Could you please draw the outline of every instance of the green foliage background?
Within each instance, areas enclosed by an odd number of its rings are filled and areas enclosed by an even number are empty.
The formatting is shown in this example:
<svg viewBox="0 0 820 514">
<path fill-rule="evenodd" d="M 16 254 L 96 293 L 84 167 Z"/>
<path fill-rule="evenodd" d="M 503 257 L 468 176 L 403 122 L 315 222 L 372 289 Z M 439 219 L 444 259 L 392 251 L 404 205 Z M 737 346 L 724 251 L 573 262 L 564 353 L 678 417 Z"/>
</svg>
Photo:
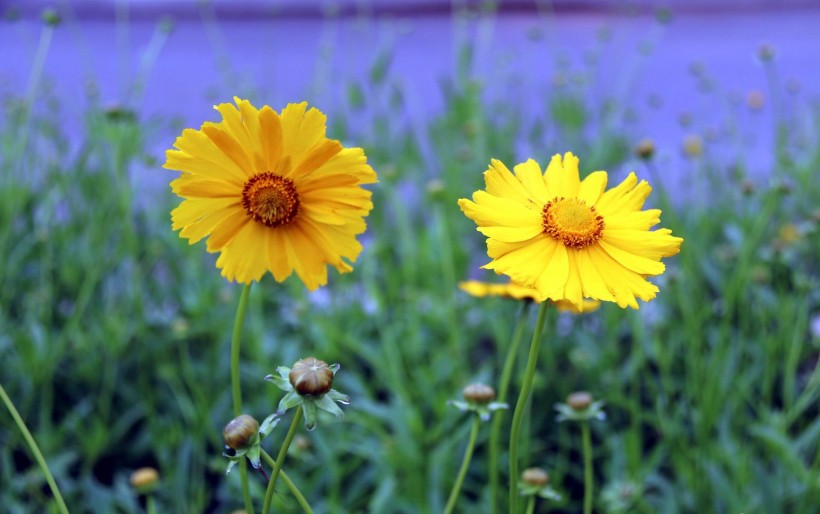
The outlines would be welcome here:
<svg viewBox="0 0 820 514">
<path fill-rule="evenodd" d="M 607 420 L 592 426 L 600 512 L 727 513 L 810 513 L 820 502 L 819 337 L 809 329 L 820 314 L 818 286 L 820 155 L 817 106 L 801 105 L 801 123 L 776 115 L 777 162 L 766 181 L 749 182 L 741 159 L 730 176 L 709 157 L 724 143 L 711 143 L 679 173 L 692 173 L 692 190 L 683 195 L 657 188 L 649 202 L 664 209 L 662 224 L 686 239 L 680 255 L 669 260 L 658 299 L 635 313 L 609 305 L 589 316 L 552 315 L 539 363 L 523 455 L 524 464 L 545 466 L 565 502 L 539 506 L 538 512 L 579 512 L 583 480 L 576 426 L 556 423 L 553 406 L 573 390 L 586 389 L 606 401 Z M 143 120 L 140 112 L 106 109 L 91 101 L 81 134 L 64 134 L 57 101 L 38 89 L 36 96 L 4 98 L 0 198 L 0 344 L 1 380 L 36 437 L 73 512 L 141 512 L 143 506 L 128 484 L 128 475 L 139 466 L 155 466 L 163 476 L 156 496 L 162 512 L 228 512 L 241 506 L 237 473 L 225 478 L 220 428 L 230 419 L 229 336 L 240 287 L 222 280 L 202 245 L 190 247 L 170 230 L 169 211 L 178 201 L 168 192 L 137 198 L 129 175 L 135 170 L 159 170 L 156 135 L 170 133 L 167 120 Z M 470 48 L 466 48 L 442 114 L 409 128 L 390 121 L 405 109 L 398 86 L 389 77 L 389 54 L 376 60 L 369 78 L 348 85 L 347 112 L 358 113 L 355 130 L 344 115 L 331 116 L 331 135 L 363 146 L 380 177 L 355 273 L 333 277 L 330 287 L 310 296 L 295 279 L 279 286 L 269 276 L 253 288 L 242 348 L 242 381 L 247 412 L 260 419 L 273 411 L 282 393 L 261 379 L 280 365 L 310 355 L 342 365 L 335 387 L 353 397 L 343 422 L 327 417 L 292 450 L 285 467 L 319 512 L 441 512 L 463 450 L 470 422 L 447 404 L 471 381 L 494 382 L 516 319 L 516 302 L 471 298 L 457 290 L 457 282 L 476 274 L 486 260 L 482 237 L 455 204 L 483 184 L 481 174 L 492 156 L 514 165 L 519 140 L 544 149 L 538 160 L 568 148 L 581 156 L 582 173 L 630 165 L 645 179 L 664 171 L 629 156 L 636 139 L 608 105 L 594 102 L 582 87 L 557 88 L 533 126 L 527 126 L 515 101 L 488 105 L 478 82 L 469 77 Z M 0 415 L 0 511 L 54 512 L 45 482 L 10 417 Z M 460 512 L 486 512 L 486 435 L 483 429 L 460 504 Z M 297 506 L 280 484 L 276 512 L 297 512 Z M 278 427 L 266 442 L 268 452 L 275 452 L 286 429 Z M 265 483 L 252 479 L 254 497 L 262 499 Z"/>
</svg>

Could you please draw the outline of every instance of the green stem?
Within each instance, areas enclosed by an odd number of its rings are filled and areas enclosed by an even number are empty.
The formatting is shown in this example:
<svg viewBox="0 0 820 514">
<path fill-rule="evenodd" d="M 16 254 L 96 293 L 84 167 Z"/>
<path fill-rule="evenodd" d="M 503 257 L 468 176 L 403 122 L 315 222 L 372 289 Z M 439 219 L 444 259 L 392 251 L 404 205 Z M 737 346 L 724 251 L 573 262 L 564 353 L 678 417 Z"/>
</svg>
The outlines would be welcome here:
<svg viewBox="0 0 820 514">
<path fill-rule="evenodd" d="M 146 498 L 146 508 L 147 514 L 157 514 L 156 506 L 155 501 L 153 495 L 149 494 L 148 494 Z"/>
<path fill-rule="evenodd" d="M 238 416 L 242 414 L 242 404 L 241 389 L 239 367 L 241 334 L 246 310 L 247 310 L 248 301 L 251 284 L 249 283 L 243 287 L 238 304 L 232 333 L 231 346 L 231 379 L 233 403 L 234 417 Z M 254 514 L 253 504 L 249 487 L 247 467 L 245 461 L 239 463 L 240 480 L 245 507 L 247 514 Z"/>
<path fill-rule="evenodd" d="M 34 457 L 44 474 L 47 482 L 58 506 L 59 511 L 63 514 L 70 514 L 66 505 L 57 485 L 37 444 L 19 413 L 11 400 L 6 393 L 5 389 L 0 384 L 0 396 L 26 441 Z"/>
<path fill-rule="evenodd" d="M 465 477 L 472 457 L 481 421 L 479 414 L 474 414 L 471 430 L 468 442 L 459 472 L 450 494 L 448 501 L 444 510 L 444 514 L 449 514 L 453 512 Z"/>
<path fill-rule="evenodd" d="M 491 426 L 489 445 L 488 467 L 490 475 L 490 512 L 493 514 L 497 513 L 499 498 L 499 441 L 500 433 L 505 411 L 501 410 L 494 413 Z M 517 323 L 507 353 L 499 385 L 498 402 L 505 402 L 509 388 L 513 367 L 518 355 L 518 351 L 528 316 L 531 301 L 524 301 L 521 306 Z"/>
<path fill-rule="evenodd" d="M 592 450 L 590 429 L 588 420 L 581 421 L 583 451 L 584 471 L 584 514 L 592 514 L 593 492 Z"/>
<path fill-rule="evenodd" d="M 517 514 L 518 486 L 518 456 L 519 438 L 526 405 L 528 401 L 537 362 L 544 322 L 550 302 L 545 301 L 541 304 L 530 348 L 527 365 L 521 390 L 514 411 L 510 436 L 509 457 L 509 496 L 510 514 Z"/>
<path fill-rule="evenodd" d="M 271 504 L 274 488 L 279 474 L 281 470 L 289 447 L 295 434 L 297 428 L 302 416 L 302 408 L 298 407 L 295 411 L 289 430 L 277 456 L 275 463 L 268 485 L 264 501 L 262 513 L 268 514 Z"/>
<path fill-rule="evenodd" d="M 281 471 L 281 476 L 283 481 L 295 498 L 306 514 L 314 514 L 309 504 L 301 492 L 295 484 L 284 471 Z M 266 452 L 262 450 L 262 456 L 271 468 L 276 468 L 276 461 Z"/>
<path fill-rule="evenodd" d="M 527 514 L 532 514 L 534 513 L 535 503 L 535 495 L 530 495 L 527 504 L 525 512 Z"/>
</svg>

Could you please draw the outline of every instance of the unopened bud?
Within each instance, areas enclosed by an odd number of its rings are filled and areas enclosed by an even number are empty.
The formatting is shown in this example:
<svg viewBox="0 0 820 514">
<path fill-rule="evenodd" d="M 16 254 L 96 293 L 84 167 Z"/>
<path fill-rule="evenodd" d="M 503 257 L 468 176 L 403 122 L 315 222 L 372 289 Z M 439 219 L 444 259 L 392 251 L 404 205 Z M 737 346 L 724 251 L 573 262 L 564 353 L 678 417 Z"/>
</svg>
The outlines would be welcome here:
<svg viewBox="0 0 820 514">
<path fill-rule="evenodd" d="M 296 362 L 293 366 L 289 374 L 289 381 L 298 394 L 305 396 L 319 396 L 327 393 L 331 390 L 334 374 L 326 362 L 310 357 Z"/>
<path fill-rule="evenodd" d="M 593 400 L 592 395 L 588 392 L 582 391 L 571 393 L 567 398 L 566 402 L 573 410 L 577 411 L 581 411 L 587 409 L 592 404 Z"/>
<path fill-rule="evenodd" d="M 522 481 L 528 485 L 535 486 L 545 486 L 549 484 L 550 478 L 547 472 L 540 468 L 534 467 L 523 470 L 521 477 Z"/>
<path fill-rule="evenodd" d="M 223 430 L 223 438 L 226 445 L 235 450 L 241 450 L 245 449 L 251 445 L 260 428 L 258 421 L 249 415 L 244 414 L 235 418 L 227 424 Z"/>
<path fill-rule="evenodd" d="M 155 487 L 159 480 L 159 474 L 157 470 L 151 467 L 144 467 L 136 470 L 132 473 L 129 480 L 132 487 L 141 493 L 150 492 Z"/>
<path fill-rule="evenodd" d="M 496 396 L 495 390 L 491 387 L 484 384 L 477 383 L 469 385 L 463 389 L 463 397 L 468 401 L 480 404 L 487 404 L 493 401 Z"/>
<path fill-rule="evenodd" d="M 45 24 L 49 26 L 54 27 L 58 26 L 61 22 L 61 16 L 56 10 L 52 9 L 45 9 L 42 14 L 42 19 Z"/>
<path fill-rule="evenodd" d="M 635 148 L 635 153 L 640 159 L 645 160 L 651 160 L 653 156 L 655 151 L 655 147 L 654 142 L 650 139 L 644 139 L 639 142 Z"/>
</svg>

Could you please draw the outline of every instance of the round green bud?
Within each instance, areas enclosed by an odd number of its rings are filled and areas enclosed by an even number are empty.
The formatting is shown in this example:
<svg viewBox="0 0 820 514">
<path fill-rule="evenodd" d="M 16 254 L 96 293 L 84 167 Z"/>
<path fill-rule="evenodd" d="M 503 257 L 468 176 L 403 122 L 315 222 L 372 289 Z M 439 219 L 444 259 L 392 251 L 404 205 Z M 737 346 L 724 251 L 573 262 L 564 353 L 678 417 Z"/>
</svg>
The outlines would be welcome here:
<svg viewBox="0 0 820 514">
<path fill-rule="evenodd" d="M 248 448 L 253 442 L 255 437 L 258 433 L 260 427 L 258 421 L 249 415 L 244 414 L 235 418 L 228 423 L 223 430 L 223 438 L 226 445 L 235 450 L 242 450 Z"/>
<path fill-rule="evenodd" d="M 331 389 L 334 375 L 328 364 L 313 357 L 310 357 L 296 362 L 293 366 L 289 374 L 289 381 L 298 394 L 305 396 L 319 396 L 328 393 Z"/>
</svg>

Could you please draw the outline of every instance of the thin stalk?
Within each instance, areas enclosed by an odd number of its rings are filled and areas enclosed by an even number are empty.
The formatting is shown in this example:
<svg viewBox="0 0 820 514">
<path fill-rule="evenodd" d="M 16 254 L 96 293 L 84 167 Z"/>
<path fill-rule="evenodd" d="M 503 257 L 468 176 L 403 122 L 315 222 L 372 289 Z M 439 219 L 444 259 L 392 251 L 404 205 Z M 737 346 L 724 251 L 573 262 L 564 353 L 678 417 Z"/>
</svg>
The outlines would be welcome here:
<svg viewBox="0 0 820 514">
<path fill-rule="evenodd" d="M 157 514 L 157 511 L 155 501 L 153 495 L 149 494 L 146 498 L 146 508 L 147 514 Z"/>
<path fill-rule="evenodd" d="M 509 496 L 510 514 L 517 514 L 518 486 L 518 456 L 519 438 L 526 405 L 528 401 L 539 353 L 544 323 L 550 302 L 543 302 L 540 307 L 528 357 L 527 365 L 521 390 L 518 398 L 513 416 L 510 438 L 509 453 Z"/>
<path fill-rule="evenodd" d="M 490 512 L 494 514 L 498 511 L 499 491 L 499 438 L 505 411 L 501 410 L 494 413 L 490 431 L 488 466 L 490 478 Z M 517 357 L 521 339 L 525 328 L 531 302 L 525 301 L 521 306 L 518 319 L 507 353 L 499 385 L 498 401 L 502 403 L 506 400 L 513 368 Z"/>
<path fill-rule="evenodd" d="M 242 404 L 241 389 L 239 367 L 241 334 L 245 315 L 247 308 L 251 283 L 244 285 L 242 290 L 237 308 L 232 334 L 231 345 L 231 378 L 234 416 L 238 416 L 242 414 Z M 253 504 L 249 487 L 247 467 L 244 461 L 239 464 L 240 480 L 246 513 L 250 514 L 254 514 Z"/>
<path fill-rule="evenodd" d="M 584 514 L 592 514 L 593 492 L 594 485 L 593 482 L 592 457 L 592 449 L 589 423 L 588 419 L 581 422 L 583 452 L 584 470 Z"/>
<path fill-rule="evenodd" d="M 295 434 L 296 430 L 302 417 L 302 408 L 296 408 L 289 430 L 277 456 L 275 463 L 267 489 L 264 501 L 262 513 L 268 514 L 271 504 L 275 484 L 280 473 L 289 447 Z"/>
<path fill-rule="evenodd" d="M 459 472 L 450 494 L 448 501 L 444 510 L 444 514 L 449 514 L 453 512 L 465 477 L 472 457 L 481 421 L 479 414 L 474 414 L 471 430 L 468 442 Z"/>
<path fill-rule="evenodd" d="M 304 496 L 295 484 L 284 471 L 281 471 L 281 476 L 283 481 L 295 498 L 305 513 L 306 514 L 313 514 L 313 511 Z M 262 456 L 271 468 L 276 468 L 276 461 L 266 452 L 262 450 Z"/>
<path fill-rule="evenodd" d="M 526 514 L 532 514 L 534 513 L 535 503 L 535 495 L 530 495 L 527 504 L 525 511 Z"/>
<path fill-rule="evenodd" d="M 31 452 L 45 476 L 47 482 L 57 504 L 59 511 L 63 514 L 70 514 L 57 485 L 37 444 L 19 413 L 11 400 L 6 393 L 5 389 L 0 384 L 0 397 L 3 401 L 27 443 Z"/>
</svg>

